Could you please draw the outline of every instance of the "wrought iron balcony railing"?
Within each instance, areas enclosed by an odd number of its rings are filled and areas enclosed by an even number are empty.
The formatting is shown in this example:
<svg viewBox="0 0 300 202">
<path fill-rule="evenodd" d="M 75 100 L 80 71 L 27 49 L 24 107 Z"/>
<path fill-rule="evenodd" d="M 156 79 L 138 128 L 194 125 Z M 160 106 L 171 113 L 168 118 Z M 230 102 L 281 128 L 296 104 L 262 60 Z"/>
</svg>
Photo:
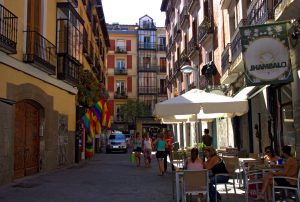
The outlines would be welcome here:
<svg viewBox="0 0 300 202">
<path fill-rule="evenodd" d="M 74 86 L 77 86 L 79 83 L 79 72 L 82 67 L 82 65 L 76 60 L 68 55 L 66 55 L 62 56 L 58 55 L 58 59 L 57 66 L 58 66 L 57 75 L 58 79 L 63 80 L 69 83 Z"/>
<path fill-rule="evenodd" d="M 144 87 L 138 87 L 138 93 L 141 94 L 155 94 L 159 93 L 157 91 L 157 87 L 151 86 L 146 86 Z"/>
<path fill-rule="evenodd" d="M 156 43 L 146 42 L 139 42 L 138 47 L 140 49 L 152 50 L 156 50 Z"/>
<path fill-rule="evenodd" d="M 83 53 L 86 54 L 88 53 L 88 34 L 85 28 L 83 28 Z"/>
<path fill-rule="evenodd" d="M 225 48 L 223 52 L 222 51 L 221 60 L 222 76 L 229 68 L 231 63 L 230 52 L 231 45 L 232 44 L 228 43 Z"/>
<path fill-rule="evenodd" d="M 198 3 L 199 5 L 199 1 L 197 0 L 187 0 L 187 8 L 189 13 L 193 7 L 194 9 Z"/>
<path fill-rule="evenodd" d="M 138 67 L 138 71 L 141 72 L 157 72 L 159 68 L 157 65 L 145 64 L 139 64 Z"/>
<path fill-rule="evenodd" d="M 127 99 L 128 98 L 127 93 L 128 92 L 124 91 L 119 92 L 121 91 L 116 91 L 114 94 L 114 99 Z"/>
<path fill-rule="evenodd" d="M 52 74 L 52 75 L 56 73 L 56 64 L 57 60 L 56 55 L 56 47 L 49 41 L 39 33 L 36 31 L 25 31 L 26 39 L 26 51 L 23 58 L 24 62 L 32 63 L 38 68 L 43 71 L 47 72 L 48 74 Z"/>
<path fill-rule="evenodd" d="M 247 19 L 247 24 L 250 25 L 259 25 L 264 24 L 269 20 L 274 19 L 274 15 L 273 8 L 272 9 L 270 5 L 268 5 L 267 0 L 259 0 L 255 1 L 252 1 L 251 6 L 250 4 Z"/>
<path fill-rule="evenodd" d="M 157 44 L 157 50 L 160 51 L 166 51 L 166 45 L 164 44 Z"/>
<path fill-rule="evenodd" d="M 181 27 L 184 26 L 185 23 L 188 22 L 189 22 L 189 15 L 187 10 L 187 6 L 184 6 L 180 14 L 180 25 Z"/>
<path fill-rule="evenodd" d="M 213 23 L 212 23 L 210 18 L 205 16 L 203 20 L 198 28 L 198 39 L 199 43 L 203 42 L 209 34 L 212 34 L 214 30 L 213 27 Z"/>
<path fill-rule="evenodd" d="M 198 48 L 196 37 L 193 36 L 188 43 L 188 46 L 187 55 L 190 56 L 195 53 L 195 51 L 199 49 L 199 46 Z"/>
<path fill-rule="evenodd" d="M 231 62 L 234 62 L 235 60 L 241 52 L 242 51 L 241 36 L 239 31 L 239 27 L 243 26 L 247 24 L 247 20 L 246 19 L 242 19 L 239 23 L 236 30 L 235 31 L 232 37 L 230 48 L 231 54 Z"/>
<path fill-rule="evenodd" d="M 125 70 L 125 67 L 120 68 L 118 67 L 114 69 L 114 74 L 117 75 L 127 75 L 128 73 L 126 68 Z"/>
<path fill-rule="evenodd" d="M 127 52 L 126 46 L 116 46 L 115 53 L 122 53 L 126 54 Z"/>
<path fill-rule="evenodd" d="M 178 26 L 178 24 L 176 24 L 173 29 L 173 32 L 174 40 L 178 39 L 181 35 L 181 31 Z"/>
<path fill-rule="evenodd" d="M 5 6 L 0 5 L 0 50 L 1 50 L 6 53 L 11 54 L 16 53 L 17 35 L 18 19 L 14 14 L 4 7 Z"/>
</svg>

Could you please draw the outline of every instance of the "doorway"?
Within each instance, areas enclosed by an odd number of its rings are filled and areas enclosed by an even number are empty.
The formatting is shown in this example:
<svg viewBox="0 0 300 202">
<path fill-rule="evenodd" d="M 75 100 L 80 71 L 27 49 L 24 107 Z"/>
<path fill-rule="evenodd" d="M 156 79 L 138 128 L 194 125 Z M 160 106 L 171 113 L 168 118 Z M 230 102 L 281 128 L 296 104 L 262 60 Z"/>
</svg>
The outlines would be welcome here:
<svg viewBox="0 0 300 202">
<path fill-rule="evenodd" d="M 37 173 L 38 173 L 39 169 L 40 147 L 40 136 L 39 132 L 40 122 L 40 110 L 41 108 L 39 104 L 31 100 L 24 100 L 16 103 L 15 112 L 16 112 L 15 121 L 14 149 L 14 179 L 19 178 Z"/>
</svg>

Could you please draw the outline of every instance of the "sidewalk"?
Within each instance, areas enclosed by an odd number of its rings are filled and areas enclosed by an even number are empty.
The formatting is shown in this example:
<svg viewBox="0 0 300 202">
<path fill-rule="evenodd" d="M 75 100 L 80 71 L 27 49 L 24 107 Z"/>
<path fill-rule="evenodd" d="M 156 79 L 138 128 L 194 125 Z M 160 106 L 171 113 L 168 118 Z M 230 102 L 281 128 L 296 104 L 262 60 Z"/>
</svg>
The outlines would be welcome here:
<svg viewBox="0 0 300 202">
<path fill-rule="evenodd" d="M 142 160 L 142 166 L 138 168 L 133 164 L 131 164 L 129 159 L 130 153 L 125 154 L 117 153 L 110 154 L 100 153 L 95 155 L 93 159 L 85 161 L 70 167 L 55 171 L 25 178 L 4 186 L 0 187 L 0 202 L 16 202 L 20 201 L 25 202 L 40 202 L 49 201 L 54 202 L 61 201 L 65 202 L 70 201 L 78 202 L 86 201 L 109 202 L 170 202 L 174 201 L 172 194 L 172 182 L 171 167 L 169 164 L 168 171 L 165 176 L 159 176 L 157 161 L 154 154 L 152 157 L 152 168 L 145 168 Z M 221 192 L 223 201 L 245 201 L 244 195 L 242 190 L 237 189 L 238 195 L 234 195 L 231 188 L 228 200 L 226 196 L 225 192 Z"/>
</svg>

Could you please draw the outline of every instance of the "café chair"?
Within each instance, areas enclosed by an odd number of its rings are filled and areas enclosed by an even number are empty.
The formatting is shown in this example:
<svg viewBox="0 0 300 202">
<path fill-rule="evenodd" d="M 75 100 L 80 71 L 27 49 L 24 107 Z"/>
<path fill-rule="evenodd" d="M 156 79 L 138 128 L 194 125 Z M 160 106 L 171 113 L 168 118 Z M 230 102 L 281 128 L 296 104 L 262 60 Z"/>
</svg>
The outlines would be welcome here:
<svg viewBox="0 0 300 202">
<path fill-rule="evenodd" d="M 245 177 L 244 181 L 245 185 L 245 195 L 246 201 L 249 201 L 249 185 L 255 185 L 256 191 L 256 197 L 259 193 L 259 187 L 262 186 L 263 182 L 263 174 L 262 170 L 250 170 L 244 169 L 245 173 Z"/>
<path fill-rule="evenodd" d="M 203 169 L 203 170 L 196 171 L 190 170 L 184 170 L 183 177 L 183 183 L 182 190 L 183 202 L 190 201 L 192 201 L 193 196 L 197 196 L 200 197 L 205 196 L 207 202 L 209 201 L 209 173 L 207 169 Z"/>
<path fill-rule="evenodd" d="M 217 174 L 216 176 L 220 175 L 227 176 L 229 177 L 229 181 L 225 183 L 222 183 L 215 181 L 216 182 L 215 186 L 217 191 L 217 186 L 223 184 L 221 185 L 225 185 L 226 195 L 228 199 L 228 190 L 227 186 L 228 184 L 233 186 L 234 192 L 236 196 L 236 190 L 235 183 L 236 177 L 239 173 L 238 174 L 239 166 L 239 162 L 238 157 L 230 156 L 225 156 L 221 158 L 223 159 L 225 165 L 228 172 L 228 173 L 221 174 Z M 216 193 L 217 195 L 217 192 Z"/>
<path fill-rule="evenodd" d="M 274 202 L 276 201 L 276 192 L 274 191 L 282 190 L 280 191 L 284 191 L 284 195 L 281 196 L 288 197 L 288 191 L 295 191 L 296 193 L 296 201 L 299 202 L 300 200 L 300 168 L 298 172 L 298 176 L 297 178 L 293 177 L 281 176 L 273 176 L 272 195 L 273 193 L 272 200 Z M 281 179 L 292 180 L 296 182 L 296 185 L 294 186 L 281 186 L 276 184 L 275 179 Z"/>
</svg>

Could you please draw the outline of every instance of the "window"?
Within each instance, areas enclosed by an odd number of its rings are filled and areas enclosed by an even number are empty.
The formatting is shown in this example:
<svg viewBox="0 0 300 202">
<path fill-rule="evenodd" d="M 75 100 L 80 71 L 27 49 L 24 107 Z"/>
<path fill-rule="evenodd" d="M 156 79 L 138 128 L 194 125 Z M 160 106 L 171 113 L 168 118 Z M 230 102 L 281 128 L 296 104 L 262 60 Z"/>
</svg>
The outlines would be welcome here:
<svg viewBox="0 0 300 202">
<path fill-rule="evenodd" d="M 148 36 L 144 36 L 144 48 L 150 48 L 150 37 Z"/>
<path fill-rule="evenodd" d="M 160 72 L 166 72 L 166 58 L 165 57 L 161 57 L 160 60 Z"/>
<path fill-rule="evenodd" d="M 125 40 L 117 40 L 116 45 L 116 51 L 121 52 L 125 52 L 126 50 Z"/>
<path fill-rule="evenodd" d="M 122 81 L 118 80 L 116 82 L 116 89 L 118 94 L 120 94 L 124 93 L 125 95 L 125 81 L 120 80 Z"/>
<path fill-rule="evenodd" d="M 164 79 L 160 79 L 160 89 L 159 89 L 161 94 L 166 94 L 166 80 Z"/>
<path fill-rule="evenodd" d="M 151 58 L 149 57 L 143 57 L 143 66 L 149 68 L 150 68 L 151 62 Z"/>
<path fill-rule="evenodd" d="M 117 61 L 117 69 L 120 70 L 124 70 L 125 68 L 125 60 L 123 59 L 117 59 L 116 63 Z"/>
</svg>

